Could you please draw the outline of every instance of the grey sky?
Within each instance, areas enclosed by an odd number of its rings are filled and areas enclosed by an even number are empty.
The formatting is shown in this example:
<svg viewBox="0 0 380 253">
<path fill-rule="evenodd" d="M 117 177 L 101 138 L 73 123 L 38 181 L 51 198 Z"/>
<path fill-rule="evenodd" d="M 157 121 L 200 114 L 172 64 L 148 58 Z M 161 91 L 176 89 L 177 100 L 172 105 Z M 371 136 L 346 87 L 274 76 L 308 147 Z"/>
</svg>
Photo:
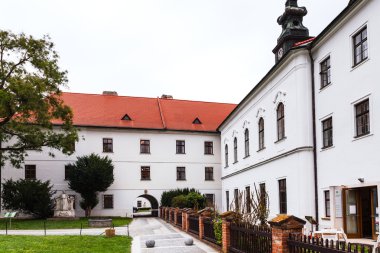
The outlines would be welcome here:
<svg viewBox="0 0 380 253">
<path fill-rule="evenodd" d="M 61 58 L 60 65 L 69 71 L 69 92 L 100 93 L 104 90 L 116 90 L 120 95 L 154 97 L 164 94 L 170 94 L 179 99 L 227 102 L 238 103 L 266 73 L 274 64 L 273 50 L 281 30 L 275 19 L 283 13 L 285 0 L 108 0 L 2 0 L 2 14 L 0 18 L 1 29 L 23 32 L 39 37 L 48 33 L 54 42 Z M 307 7 L 309 13 L 304 20 L 304 25 L 309 28 L 311 35 L 316 35 L 343 10 L 349 0 L 300 0 L 298 5 Z"/>
</svg>

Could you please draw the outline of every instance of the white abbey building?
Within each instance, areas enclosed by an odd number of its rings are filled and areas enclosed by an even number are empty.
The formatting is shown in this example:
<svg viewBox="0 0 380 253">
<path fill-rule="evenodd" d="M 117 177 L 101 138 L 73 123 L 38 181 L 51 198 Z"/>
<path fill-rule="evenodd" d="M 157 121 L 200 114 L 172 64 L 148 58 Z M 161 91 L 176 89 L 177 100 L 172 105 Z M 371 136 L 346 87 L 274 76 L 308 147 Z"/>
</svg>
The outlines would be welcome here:
<svg viewBox="0 0 380 253">
<path fill-rule="evenodd" d="M 220 126 L 221 135 L 223 210 L 227 210 L 238 191 L 252 190 L 255 184 L 259 189 L 265 188 L 269 195 L 271 217 L 281 213 L 293 214 L 299 217 L 310 216 L 316 218 L 321 228 L 343 228 L 349 237 L 360 237 L 375 238 L 379 230 L 378 200 L 380 184 L 380 159 L 376 147 L 380 142 L 380 123 L 379 119 L 380 97 L 377 77 L 380 64 L 380 35 L 378 31 L 380 2 L 375 0 L 362 0 L 350 1 L 347 7 L 315 38 L 309 37 L 308 30 L 302 25 L 302 19 L 307 13 L 306 8 L 297 6 L 297 0 L 287 0 L 284 14 L 277 20 L 283 29 L 274 52 L 276 56 L 276 64 L 239 104 Z"/>
<path fill-rule="evenodd" d="M 75 153 L 69 157 L 56 151 L 54 158 L 48 156 L 48 149 L 41 152 L 28 152 L 23 169 L 16 169 L 6 165 L 3 172 L 3 178 L 34 178 L 42 180 L 50 180 L 56 190 L 65 192 L 76 197 L 76 214 L 83 217 L 84 211 L 79 206 L 79 195 L 68 189 L 68 185 L 65 179 L 65 165 L 76 161 L 76 157 L 94 153 L 112 158 L 114 166 L 114 182 L 106 192 L 100 194 L 99 204 L 92 211 L 92 216 L 132 216 L 133 207 L 138 207 L 140 200 L 143 207 L 151 207 L 157 209 L 160 201 L 162 192 L 166 190 L 189 187 L 197 189 L 208 198 L 210 202 L 214 201 L 217 206 L 221 206 L 220 134 L 215 130 L 236 105 L 227 104 L 177 100 L 165 95 L 161 98 L 145 98 L 118 96 L 115 92 L 101 95 L 72 93 L 63 93 L 63 101 L 72 108 L 74 115 L 74 124 L 79 130 L 79 140 L 75 146 Z"/>
</svg>

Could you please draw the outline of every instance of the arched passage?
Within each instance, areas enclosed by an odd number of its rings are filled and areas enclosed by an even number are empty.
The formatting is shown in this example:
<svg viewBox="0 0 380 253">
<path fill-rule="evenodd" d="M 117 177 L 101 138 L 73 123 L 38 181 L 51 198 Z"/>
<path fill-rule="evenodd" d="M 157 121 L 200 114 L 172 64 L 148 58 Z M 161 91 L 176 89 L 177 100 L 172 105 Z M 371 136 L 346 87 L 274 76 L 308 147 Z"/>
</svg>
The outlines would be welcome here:
<svg viewBox="0 0 380 253">
<path fill-rule="evenodd" d="M 147 214 L 140 215 L 136 215 L 135 211 L 133 217 L 141 217 L 141 216 L 145 217 L 149 216 L 154 217 L 158 217 L 158 209 L 159 205 L 157 199 L 153 196 L 148 194 L 145 194 L 138 196 L 137 199 L 139 198 L 143 198 L 150 202 L 151 212 Z"/>
</svg>

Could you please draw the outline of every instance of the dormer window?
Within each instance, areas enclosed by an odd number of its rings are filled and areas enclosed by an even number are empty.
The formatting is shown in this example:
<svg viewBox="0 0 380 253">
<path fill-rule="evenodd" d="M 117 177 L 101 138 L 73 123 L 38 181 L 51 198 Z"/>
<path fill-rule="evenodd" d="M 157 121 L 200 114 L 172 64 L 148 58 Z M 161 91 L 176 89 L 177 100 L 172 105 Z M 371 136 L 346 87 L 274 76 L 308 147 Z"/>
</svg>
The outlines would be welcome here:
<svg viewBox="0 0 380 253">
<path fill-rule="evenodd" d="M 201 124 L 203 123 L 199 120 L 198 116 L 193 122 L 193 124 Z"/>
<path fill-rule="evenodd" d="M 125 114 L 122 118 L 121 120 L 131 121 L 131 119 L 128 114 Z"/>
</svg>

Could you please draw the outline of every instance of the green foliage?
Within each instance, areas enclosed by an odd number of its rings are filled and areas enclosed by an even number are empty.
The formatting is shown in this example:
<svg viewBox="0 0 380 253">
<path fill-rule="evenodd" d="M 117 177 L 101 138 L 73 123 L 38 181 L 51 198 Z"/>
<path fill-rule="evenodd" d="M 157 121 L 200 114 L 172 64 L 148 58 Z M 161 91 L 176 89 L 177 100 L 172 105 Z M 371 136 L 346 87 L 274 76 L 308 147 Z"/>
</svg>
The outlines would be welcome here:
<svg viewBox="0 0 380 253">
<path fill-rule="evenodd" d="M 113 171 L 114 167 L 110 158 L 106 157 L 101 157 L 93 153 L 87 156 L 78 157 L 75 163 L 69 165 L 69 171 L 67 181 L 68 179 L 69 188 L 80 194 L 83 200 L 80 203 L 81 208 L 85 210 L 87 217 L 91 215 L 91 210 L 97 205 L 99 201 L 98 196 L 98 192 L 103 192 L 107 190 L 109 186 L 113 183 L 114 179 Z"/>
<path fill-rule="evenodd" d="M 0 144 L 1 165 L 7 160 L 14 166 L 19 168 L 23 162 L 27 150 L 34 150 L 41 151 L 43 146 L 50 147 L 61 151 L 66 154 L 71 154 L 74 150 L 74 143 L 78 140 L 77 131 L 72 124 L 73 114 L 70 108 L 64 104 L 60 96 L 62 92 L 60 88 L 65 86 L 67 82 L 67 72 L 59 69 L 58 64 L 59 56 L 54 49 L 54 45 L 48 36 L 38 39 L 22 34 L 14 34 L 8 31 L 0 31 Z M 56 126 L 61 131 L 55 131 L 52 126 Z"/>
<path fill-rule="evenodd" d="M 171 202 L 172 202 L 172 207 L 184 208 L 187 207 L 188 200 L 186 196 L 184 195 L 181 195 L 174 197 Z"/>
<path fill-rule="evenodd" d="M 2 196 L 3 200 L 3 207 L 6 209 L 19 211 L 37 216 L 37 217 L 44 218 L 50 217 L 53 213 L 54 207 L 54 202 L 52 197 L 55 192 L 56 191 L 52 191 L 52 186 L 49 181 L 43 182 L 39 180 L 32 180 L 22 179 L 15 181 L 11 180 L 6 180 L 3 184 Z"/>
<path fill-rule="evenodd" d="M 176 189 L 170 190 L 168 191 L 164 191 L 161 196 L 161 206 L 165 206 L 168 207 L 173 206 L 172 203 L 172 199 L 177 196 L 182 195 L 187 195 L 191 192 L 196 192 L 199 194 L 201 193 L 197 190 L 193 188 L 189 189 L 190 188 L 184 188 L 180 189 L 178 188 Z"/>
<path fill-rule="evenodd" d="M 214 234 L 218 244 L 221 244 L 222 242 L 222 220 L 218 215 L 213 221 Z"/>
</svg>

